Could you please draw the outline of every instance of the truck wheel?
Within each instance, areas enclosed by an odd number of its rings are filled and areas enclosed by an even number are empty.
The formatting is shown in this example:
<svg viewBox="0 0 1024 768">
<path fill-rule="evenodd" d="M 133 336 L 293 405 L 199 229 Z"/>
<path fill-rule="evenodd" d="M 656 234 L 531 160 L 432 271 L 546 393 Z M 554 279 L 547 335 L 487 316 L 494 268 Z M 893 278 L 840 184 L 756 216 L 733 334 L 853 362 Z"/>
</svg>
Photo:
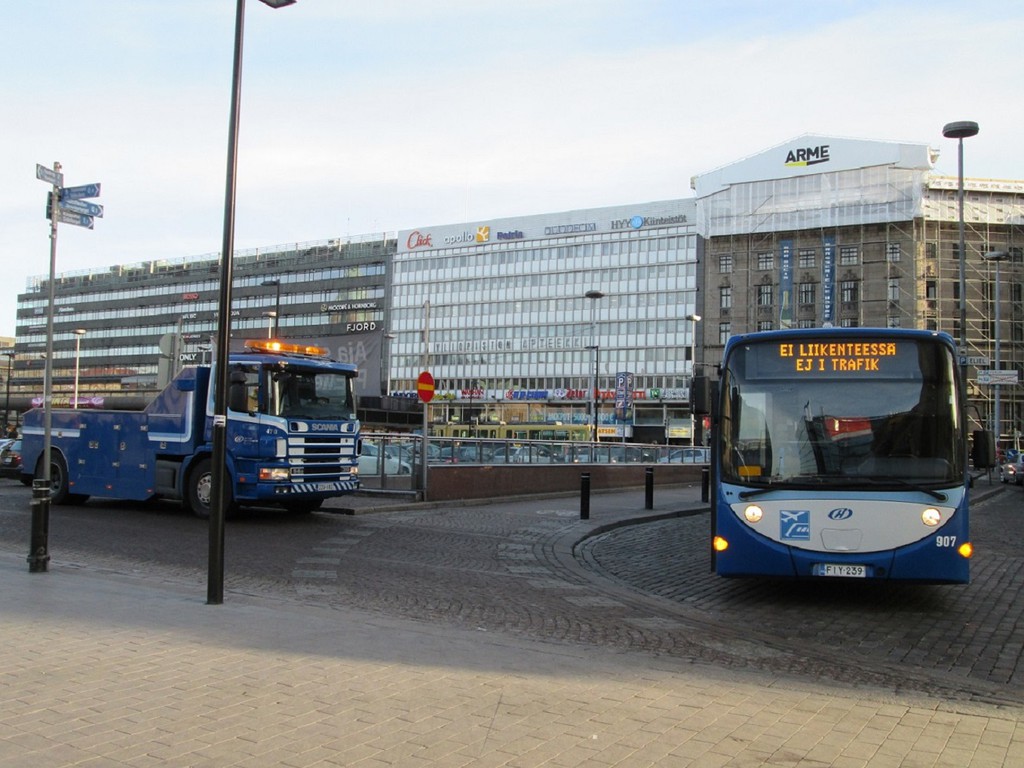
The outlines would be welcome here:
<svg viewBox="0 0 1024 768">
<path fill-rule="evenodd" d="M 51 450 L 50 475 L 50 502 L 55 505 L 80 505 L 89 499 L 88 495 L 70 493 L 68 470 L 65 459 L 60 453 Z M 41 460 L 37 465 L 35 477 L 42 479 L 44 473 Z"/>
<path fill-rule="evenodd" d="M 188 509 L 195 515 L 203 519 L 209 519 L 212 503 L 212 462 L 208 459 L 202 459 L 190 470 L 185 493 L 185 503 Z M 230 490 L 229 490 L 227 507 L 225 511 L 225 518 L 232 513 L 233 507 Z"/>
<path fill-rule="evenodd" d="M 210 460 L 202 459 L 190 471 L 185 492 L 185 502 L 188 509 L 196 516 L 205 519 L 209 518 L 211 508 L 212 488 L 212 466 Z"/>
</svg>

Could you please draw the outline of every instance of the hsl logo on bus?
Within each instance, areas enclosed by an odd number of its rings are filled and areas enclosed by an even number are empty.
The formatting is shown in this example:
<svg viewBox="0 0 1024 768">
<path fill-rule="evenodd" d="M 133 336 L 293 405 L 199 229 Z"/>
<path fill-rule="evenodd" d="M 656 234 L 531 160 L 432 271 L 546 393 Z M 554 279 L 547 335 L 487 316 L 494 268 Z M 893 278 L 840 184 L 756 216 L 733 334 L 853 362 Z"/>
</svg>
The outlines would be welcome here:
<svg viewBox="0 0 1024 768">
<path fill-rule="evenodd" d="M 851 518 L 853 515 L 853 510 L 849 508 L 837 508 L 830 511 L 828 514 L 829 519 L 834 520 L 845 520 Z"/>
</svg>

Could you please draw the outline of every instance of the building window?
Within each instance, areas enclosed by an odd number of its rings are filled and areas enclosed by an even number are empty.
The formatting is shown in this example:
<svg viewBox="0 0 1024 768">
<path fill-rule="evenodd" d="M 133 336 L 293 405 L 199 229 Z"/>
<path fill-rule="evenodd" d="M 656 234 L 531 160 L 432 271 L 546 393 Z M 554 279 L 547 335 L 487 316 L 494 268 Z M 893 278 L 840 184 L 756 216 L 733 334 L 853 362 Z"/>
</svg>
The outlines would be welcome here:
<svg viewBox="0 0 1024 768">
<path fill-rule="evenodd" d="M 733 254 L 719 254 L 719 272 L 723 274 L 728 274 L 733 272 Z"/>
<path fill-rule="evenodd" d="M 899 302 L 900 298 L 900 282 L 898 278 L 890 278 L 888 281 L 887 290 L 888 300 L 891 302 Z"/>
<path fill-rule="evenodd" d="M 898 316 L 890 316 L 887 320 L 888 328 L 901 328 L 901 318 Z"/>
<path fill-rule="evenodd" d="M 774 266 L 774 254 L 771 252 L 759 252 L 757 255 L 757 269 L 763 271 L 768 270 L 772 270 Z"/>
<path fill-rule="evenodd" d="M 854 303 L 858 301 L 858 281 L 842 281 L 840 284 L 840 301 L 845 304 Z"/>
<path fill-rule="evenodd" d="M 815 249 L 800 249 L 798 252 L 798 267 L 804 269 L 812 269 L 815 265 Z"/>
<path fill-rule="evenodd" d="M 813 305 L 815 302 L 815 283 L 800 283 L 798 287 L 798 300 L 800 305 Z"/>
<path fill-rule="evenodd" d="M 727 322 L 721 322 L 719 325 L 719 345 L 725 345 L 731 334 L 731 323 Z"/>
<path fill-rule="evenodd" d="M 859 321 L 855 318 L 845 318 L 841 320 L 841 327 L 850 328 L 859 327 Z"/>
<path fill-rule="evenodd" d="M 757 306 L 769 306 L 773 305 L 773 285 L 768 284 L 757 286 Z"/>
<path fill-rule="evenodd" d="M 799 319 L 797 326 L 800 329 L 807 329 L 815 327 L 815 321 L 808 319 Z"/>
<path fill-rule="evenodd" d="M 726 286 L 724 287 L 720 287 L 719 291 L 720 297 L 720 304 L 719 302 L 720 309 L 725 310 L 731 309 L 732 303 L 732 292 L 731 287 Z"/>
<path fill-rule="evenodd" d="M 757 322 L 757 331 L 769 331 L 773 330 L 773 325 L 772 321 L 763 320 Z"/>
<path fill-rule="evenodd" d="M 839 264 L 845 266 L 858 264 L 858 256 L 859 254 L 857 246 L 840 246 Z"/>
<path fill-rule="evenodd" d="M 886 247 L 887 259 L 890 263 L 893 263 L 901 261 L 901 245 L 898 243 L 888 243 Z"/>
</svg>

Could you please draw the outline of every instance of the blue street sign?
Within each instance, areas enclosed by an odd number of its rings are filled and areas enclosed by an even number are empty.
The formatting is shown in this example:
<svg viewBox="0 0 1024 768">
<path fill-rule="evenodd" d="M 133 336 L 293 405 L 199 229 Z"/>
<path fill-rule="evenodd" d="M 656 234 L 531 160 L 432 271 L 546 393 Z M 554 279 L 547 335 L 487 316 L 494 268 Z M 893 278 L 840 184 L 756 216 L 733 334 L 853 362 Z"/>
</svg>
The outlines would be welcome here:
<svg viewBox="0 0 1024 768">
<path fill-rule="evenodd" d="M 72 200 L 60 200 L 59 204 L 62 209 L 89 216 L 96 217 L 103 217 L 103 206 L 82 200 Z"/>
<path fill-rule="evenodd" d="M 96 197 L 100 196 L 100 191 L 101 187 L 100 183 L 95 183 L 71 187 L 67 187 L 60 190 L 60 200 L 73 200 Z"/>
<path fill-rule="evenodd" d="M 58 213 L 58 221 L 62 223 L 93 229 L 94 221 L 94 217 L 60 209 Z"/>
<path fill-rule="evenodd" d="M 38 164 L 36 166 L 36 178 L 59 187 L 63 185 L 63 174 L 42 165 Z"/>
</svg>

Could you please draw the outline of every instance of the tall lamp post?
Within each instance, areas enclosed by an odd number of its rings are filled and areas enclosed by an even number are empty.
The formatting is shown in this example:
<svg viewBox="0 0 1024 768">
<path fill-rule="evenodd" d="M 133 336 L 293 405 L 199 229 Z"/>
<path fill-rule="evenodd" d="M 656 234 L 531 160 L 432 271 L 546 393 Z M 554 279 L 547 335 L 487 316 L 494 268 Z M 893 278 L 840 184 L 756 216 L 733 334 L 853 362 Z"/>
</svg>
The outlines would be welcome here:
<svg viewBox="0 0 1024 768">
<path fill-rule="evenodd" d="M 267 317 L 268 321 L 268 339 L 274 338 L 277 321 L 277 313 L 272 310 L 263 312 L 263 316 Z"/>
<path fill-rule="evenodd" d="M 966 325 L 966 263 L 965 240 L 964 205 L 963 141 L 963 139 L 975 136 L 980 131 L 977 122 L 967 121 L 957 121 L 946 124 L 943 128 L 943 136 L 947 138 L 954 138 L 958 140 L 958 211 L 959 233 L 959 290 L 960 296 L 959 317 L 960 329 L 959 340 L 961 361 L 967 356 Z M 961 363 L 961 369 L 966 368 L 965 363 Z M 963 380 L 966 384 L 966 375 Z"/>
<path fill-rule="evenodd" d="M 596 335 L 596 301 L 606 296 L 603 292 L 596 290 L 589 290 L 583 296 L 591 302 L 591 344 L 589 348 L 594 350 L 594 370 L 591 389 L 591 403 L 592 435 L 595 442 L 599 441 L 598 429 L 599 415 L 598 383 L 600 350 Z"/>
<path fill-rule="evenodd" d="M 995 362 L 996 378 L 993 384 L 994 388 L 993 430 L 998 447 L 999 438 L 1001 433 L 1001 417 L 1000 382 L 999 377 L 1001 369 L 1001 343 L 1000 312 L 1000 262 L 1009 259 L 1009 251 L 995 251 L 984 254 L 983 259 L 996 263 L 994 302 L 995 302 L 994 319 L 995 351 Z"/>
<path fill-rule="evenodd" d="M 9 420 L 10 400 L 11 384 L 12 366 L 13 360 L 16 354 L 13 350 L 9 350 L 2 353 L 8 358 L 7 368 L 6 391 L 4 422 L 4 436 L 6 437 L 9 431 Z"/>
<path fill-rule="evenodd" d="M 273 336 L 277 338 L 279 330 L 280 306 L 280 293 L 281 283 L 280 279 L 269 279 L 264 281 L 260 284 L 265 287 L 275 287 L 275 304 L 273 318 L 274 318 L 273 329 Z"/>
<path fill-rule="evenodd" d="M 231 326 L 231 293 L 233 274 L 233 251 L 239 115 L 245 0 L 237 0 L 235 24 L 233 63 L 226 172 L 225 196 L 215 358 L 214 405 L 211 468 L 211 498 L 207 604 L 223 604 L 224 525 L 227 503 L 226 462 L 227 396 L 229 381 L 228 363 Z M 272 9 L 294 4 L 297 0 L 259 0 Z"/>
<path fill-rule="evenodd" d="M 690 428 L 691 446 L 696 446 L 695 418 L 693 412 L 692 402 L 693 398 L 692 392 L 696 368 L 696 356 L 695 358 L 696 347 L 697 323 L 703 318 L 699 315 L 694 313 L 686 316 L 686 319 L 691 322 L 691 341 L 690 356 L 691 360 L 690 383 L 691 402 L 690 411 Z"/>
<path fill-rule="evenodd" d="M 79 393 L 80 356 L 80 346 L 81 338 L 88 332 L 84 329 L 76 329 L 72 332 L 75 334 L 75 371 L 72 409 L 77 409 L 78 405 Z"/>
</svg>

